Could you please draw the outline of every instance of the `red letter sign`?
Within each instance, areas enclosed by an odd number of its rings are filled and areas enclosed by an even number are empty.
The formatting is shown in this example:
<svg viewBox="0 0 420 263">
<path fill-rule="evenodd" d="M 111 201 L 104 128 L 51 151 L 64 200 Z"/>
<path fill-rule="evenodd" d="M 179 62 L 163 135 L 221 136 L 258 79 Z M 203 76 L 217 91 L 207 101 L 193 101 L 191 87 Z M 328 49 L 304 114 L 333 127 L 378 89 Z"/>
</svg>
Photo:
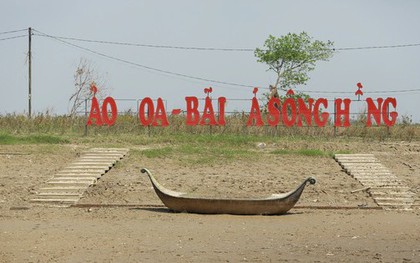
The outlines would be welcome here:
<svg viewBox="0 0 420 263">
<path fill-rule="evenodd" d="M 345 99 L 336 99 L 335 102 L 335 126 L 338 127 L 342 126 L 346 127 L 350 126 L 349 115 L 350 117 L 350 106 L 351 100 L 347 98 Z M 341 106 L 342 102 L 344 102 L 344 110 Z M 342 123 L 342 118 L 340 117 L 344 117 L 344 123 Z"/>
</svg>

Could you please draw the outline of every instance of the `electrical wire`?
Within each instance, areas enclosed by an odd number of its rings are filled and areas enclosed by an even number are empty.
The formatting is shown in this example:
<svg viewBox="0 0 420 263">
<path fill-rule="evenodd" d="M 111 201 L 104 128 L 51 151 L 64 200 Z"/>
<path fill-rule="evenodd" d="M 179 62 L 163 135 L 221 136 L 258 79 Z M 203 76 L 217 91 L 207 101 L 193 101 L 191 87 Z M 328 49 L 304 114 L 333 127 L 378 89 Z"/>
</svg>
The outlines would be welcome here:
<svg viewBox="0 0 420 263">
<path fill-rule="evenodd" d="M 357 50 L 376 49 L 385 49 L 396 48 L 400 48 L 411 47 L 420 46 L 420 43 L 416 43 L 412 44 L 408 44 L 392 45 L 372 46 L 360 47 L 355 47 L 337 48 L 333 48 L 333 50 L 342 51 Z"/>
<path fill-rule="evenodd" d="M 253 88 L 257 86 L 236 83 L 216 80 L 193 76 L 185 74 L 160 69 L 144 65 L 127 60 L 108 55 L 94 50 L 71 43 L 47 34 L 41 32 L 37 30 L 35 31 L 44 35 L 68 45 L 72 46 L 85 51 L 113 60 L 121 62 L 127 64 L 135 66 L 152 71 L 185 78 L 197 80 L 201 81 L 227 85 L 231 86 L 242 87 Z"/>
<path fill-rule="evenodd" d="M 248 52 L 253 52 L 256 50 L 252 48 L 227 48 L 205 47 L 181 46 L 165 45 L 143 44 L 139 43 L 135 43 L 112 41 L 96 40 L 79 38 L 58 36 L 44 34 L 39 36 L 65 40 L 69 40 L 82 42 L 93 43 L 105 44 L 116 45 L 131 46 L 152 48 L 173 49 L 189 50 L 208 51 L 225 51 Z M 331 50 L 336 51 L 366 50 L 371 49 L 383 49 L 398 48 L 413 47 L 420 46 L 420 43 L 415 43 L 411 44 L 387 45 L 375 46 L 355 47 L 331 48 Z"/>
<path fill-rule="evenodd" d="M 26 31 L 29 29 L 19 29 L 21 30 L 16 30 L 8 31 L 0 32 L 0 35 L 5 34 L 9 34 L 19 32 Z"/>
<path fill-rule="evenodd" d="M 2 41 L 14 39 L 18 38 L 27 37 L 27 35 L 21 35 L 17 36 L 9 37 L 5 38 L 1 38 L 0 41 Z"/>
<path fill-rule="evenodd" d="M 210 51 L 238 51 L 247 52 L 254 51 L 254 49 L 244 48 L 225 48 L 203 47 L 196 47 L 178 46 L 162 45 L 144 44 L 136 43 L 120 42 L 112 41 L 94 40 L 77 38 L 71 37 L 67 37 L 47 35 L 38 35 L 40 36 L 54 38 L 63 40 L 70 40 L 83 42 L 94 43 L 106 44 L 119 45 L 130 46 L 143 47 L 152 48 L 175 49 L 189 50 Z"/>
<path fill-rule="evenodd" d="M 404 90 L 381 90 L 383 91 L 378 90 L 368 91 L 364 91 L 364 94 L 376 94 L 399 93 L 413 93 L 420 92 L 420 89 L 408 89 Z M 353 94 L 356 92 L 352 91 L 329 91 L 311 90 L 295 90 L 296 92 L 309 93 L 329 94 Z"/>
<path fill-rule="evenodd" d="M 67 39 L 76 40 L 73 38 L 55 37 L 55 36 L 46 34 L 34 29 L 32 30 L 38 32 L 36 35 L 50 38 L 70 46 L 113 60 L 152 71 L 170 75 L 185 78 L 201 81 L 214 83 L 232 86 L 241 87 L 251 88 L 258 87 L 261 89 L 270 89 L 254 85 L 249 85 L 230 82 L 216 80 L 193 76 L 152 67 L 144 65 L 124 59 L 119 58 L 102 53 L 89 48 L 83 47 L 67 41 L 62 39 Z M 300 90 L 298 89 L 294 91 L 305 93 L 334 94 L 353 94 L 355 91 L 333 91 L 311 90 Z M 420 92 L 420 89 L 408 89 L 402 90 L 365 91 L 364 94 L 377 93 L 385 94 L 390 93 L 401 93 Z M 367 47 L 351 48 L 343 48 L 346 50 L 364 49 L 381 48 L 391 48 L 413 46 L 420 46 L 420 44 L 412 44 L 408 45 L 388 46 Z M 113 43 L 111 44 L 119 43 L 124 44 L 123 42 L 100 42 L 103 43 Z M 86 42 L 98 42 L 96 41 L 86 40 Z M 168 48 L 170 46 L 163 46 Z M 17 37 L 23 37 L 24 35 Z M 131 43 L 124 43 L 129 44 Z"/>
</svg>

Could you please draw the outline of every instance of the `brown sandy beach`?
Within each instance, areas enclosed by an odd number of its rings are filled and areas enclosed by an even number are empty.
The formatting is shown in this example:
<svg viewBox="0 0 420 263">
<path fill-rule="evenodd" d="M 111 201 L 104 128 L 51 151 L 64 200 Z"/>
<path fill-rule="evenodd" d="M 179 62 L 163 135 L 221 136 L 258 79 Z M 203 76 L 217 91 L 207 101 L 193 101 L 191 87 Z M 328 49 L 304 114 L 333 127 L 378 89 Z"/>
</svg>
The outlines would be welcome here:
<svg viewBox="0 0 420 263">
<path fill-rule="evenodd" d="M 98 181 L 97 185 L 89 188 L 79 203 L 88 205 L 82 208 L 50 208 L 28 202 L 41 185 L 90 146 L 88 145 L 0 145 L 0 257 L 2 262 L 160 262 L 164 261 L 185 262 L 420 262 L 420 210 L 405 211 L 363 210 L 358 208 L 378 206 L 365 191 L 351 192 L 364 187 L 345 173 L 332 158 L 323 156 L 307 156 L 291 154 L 280 155 L 270 154 L 273 149 L 315 148 L 327 151 L 349 151 L 353 153 L 372 153 L 419 196 L 420 190 L 420 145 L 416 142 L 316 142 L 299 141 L 268 144 L 263 150 L 255 146 L 255 158 L 220 159 L 216 161 L 186 165 L 181 156 L 145 157 L 142 149 L 167 146 L 157 145 L 140 146 L 131 144 L 129 154 Z M 293 189 L 306 177 L 311 176 L 317 179 L 317 184 L 306 188 L 296 208 L 281 216 L 257 216 L 203 215 L 169 212 L 156 196 L 147 177 L 139 171 L 144 167 L 150 169 L 164 186 L 172 190 L 188 192 L 198 196 L 217 197 L 260 197 Z M 355 209 L 311 209 L 302 207 L 350 207 Z M 111 207 L 96 207 L 95 205 L 119 205 Z"/>
</svg>

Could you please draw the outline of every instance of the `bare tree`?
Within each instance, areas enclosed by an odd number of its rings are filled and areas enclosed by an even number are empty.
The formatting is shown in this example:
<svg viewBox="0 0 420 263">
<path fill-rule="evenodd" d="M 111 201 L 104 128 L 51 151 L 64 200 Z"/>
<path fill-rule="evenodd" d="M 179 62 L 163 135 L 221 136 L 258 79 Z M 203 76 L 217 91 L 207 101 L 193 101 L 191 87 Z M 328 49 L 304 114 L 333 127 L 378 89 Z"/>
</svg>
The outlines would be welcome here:
<svg viewBox="0 0 420 263">
<path fill-rule="evenodd" d="M 102 99 L 108 94 L 108 88 L 106 88 L 104 78 L 98 75 L 98 74 L 93 67 L 90 61 L 84 58 L 81 58 L 78 65 L 74 75 L 74 79 L 75 91 L 71 96 L 69 100 L 69 112 L 70 116 L 74 116 L 80 111 L 84 108 L 85 100 L 92 98 L 93 94 L 90 88 L 93 83 L 98 89 L 96 96 L 98 99 Z"/>
</svg>

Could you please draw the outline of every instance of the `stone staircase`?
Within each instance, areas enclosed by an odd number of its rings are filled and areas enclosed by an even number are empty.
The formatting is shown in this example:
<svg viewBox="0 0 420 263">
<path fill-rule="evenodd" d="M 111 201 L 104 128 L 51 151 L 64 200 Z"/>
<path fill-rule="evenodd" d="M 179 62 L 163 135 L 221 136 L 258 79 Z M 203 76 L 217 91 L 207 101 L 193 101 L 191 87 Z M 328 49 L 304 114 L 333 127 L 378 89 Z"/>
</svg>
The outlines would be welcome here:
<svg viewBox="0 0 420 263">
<path fill-rule="evenodd" d="M 35 197 L 30 201 L 39 204 L 44 204 L 54 206 L 59 206 L 68 207 L 78 202 L 84 193 L 90 186 L 94 184 L 120 160 L 128 153 L 128 149 L 122 148 L 93 148 L 81 154 L 79 158 L 54 175 L 54 177 L 47 181 L 37 192 Z"/>
<path fill-rule="evenodd" d="M 385 209 L 411 210 L 419 205 L 420 201 L 416 197 L 415 193 L 411 192 L 409 187 L 381 163 L 373 154 L 336 154 L 334 158 L 346 172 L 361 183 L 372 197 L 377 204 Z"/>
</svg>

